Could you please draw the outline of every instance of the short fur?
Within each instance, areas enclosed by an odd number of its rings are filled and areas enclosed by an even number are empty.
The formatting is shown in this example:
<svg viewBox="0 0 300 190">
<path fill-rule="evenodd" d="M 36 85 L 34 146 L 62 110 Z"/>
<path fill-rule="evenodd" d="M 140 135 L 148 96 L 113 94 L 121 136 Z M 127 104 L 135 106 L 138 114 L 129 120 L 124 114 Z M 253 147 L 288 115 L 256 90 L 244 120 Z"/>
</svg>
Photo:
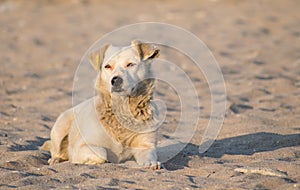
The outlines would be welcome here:
<svg viewBox="0 0 300 190">
<path fill-rule="evenodd" d="M 113 71 L 109 74 L 105 74 L 103 63 L 107 57 L 106 52 L 112 48 L 108 45 L 90 55 L 90 59 L 94 67 L 99 73 L 96 84 L 97 96 L 84 102 L 77 106 L 68 110 L 60 115 L 55 124 L 51 132 L 51 140 L 43 145 L 42 149 L 50 149 L 51 157 L 48 164 L 53 164 L 68 160 L 73 163 L 92 164 L 100 164 L 108 161 L 118 163 L 134 157 L 138 164 L 148 168 L 156 169 L 160 169 L 161 165 L 157 160 L 156 150 L 157 140 L 157 131 L 155 127 L 157 111 L 151 103 L 154 85 L 154 79 L 149 78 L 151 74 L 150 66 L 152 59 L 158 57 L 159 51 L 156 47 L 149 44 L 138 41 L 133 41 L 129 49 L 127 54 L 116 53 L 116 60 L 114 71 L 120 68 L 119 61 L 127 60 L 128 55 L 139 57 L 139 64 L 145 65 L 137 65 L 143 69 L 143 71 L 136 69 L 137 72 L 145 72 L 145 80 L 138 81 L 134 89 L 128 94 L 121 94 L 115 93 L 108 87 L 109 81 L 105 81 L 105 75 L 114 75 Z M 132 70 L 121 67 L 121 71 L 116 74 L 120 75 L 125 75 Z"/>
</svg>

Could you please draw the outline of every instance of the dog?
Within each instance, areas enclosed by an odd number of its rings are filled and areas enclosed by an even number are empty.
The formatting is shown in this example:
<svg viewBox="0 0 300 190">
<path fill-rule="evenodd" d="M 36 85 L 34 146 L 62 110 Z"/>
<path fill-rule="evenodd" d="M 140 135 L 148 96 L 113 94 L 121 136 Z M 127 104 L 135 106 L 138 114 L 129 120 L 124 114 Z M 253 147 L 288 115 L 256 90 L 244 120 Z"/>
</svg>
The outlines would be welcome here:
<svg viewBox="0 0 300 190">
<path fill-rule="evenodd" d="M 48 161 L 50 165 L 65 161 L 82 164 L 102 164 L 106 162 L 119 163 L 134 158 L 139 165 L 146 168 L 155 169 L 160 169 L 162 166 L 158 160 L 156 151 L 157 143 L 157 120 L 159 114 L 155 104 L 152 103 L 155 78 L 152 78 L 151 67 L 153 60 L 159 56 L 160 50 L 152 44 L 134 40 L 129 47 L 119 47 L 107 45 L 94 52 L 89 55 L 89 60 L 98 73 L 95 85 L 96 96 L 66 111 L 59 116 L 52 128 L 49 141 L 45 143 L 41 149 L 46 150 L 50 150 L 51 157 Z"/>
</svg>

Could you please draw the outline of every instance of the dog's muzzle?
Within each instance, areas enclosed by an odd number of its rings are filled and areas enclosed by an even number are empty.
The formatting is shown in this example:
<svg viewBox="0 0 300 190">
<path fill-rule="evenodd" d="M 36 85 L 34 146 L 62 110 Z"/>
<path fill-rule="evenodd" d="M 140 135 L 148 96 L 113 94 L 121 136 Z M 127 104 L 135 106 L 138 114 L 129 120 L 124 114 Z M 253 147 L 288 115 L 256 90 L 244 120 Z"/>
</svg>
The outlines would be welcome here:
<svg viewBox="0 0 300 190">
<path fill-rule="evenodd" d="M 121 77 L 117 76 L 116 76 L 114 77 L 113 77 L 111 81 L 112 87 L 112 91 L 117 92 L 123 91 L 122 90 L 123 79 Z"/>
</svg>

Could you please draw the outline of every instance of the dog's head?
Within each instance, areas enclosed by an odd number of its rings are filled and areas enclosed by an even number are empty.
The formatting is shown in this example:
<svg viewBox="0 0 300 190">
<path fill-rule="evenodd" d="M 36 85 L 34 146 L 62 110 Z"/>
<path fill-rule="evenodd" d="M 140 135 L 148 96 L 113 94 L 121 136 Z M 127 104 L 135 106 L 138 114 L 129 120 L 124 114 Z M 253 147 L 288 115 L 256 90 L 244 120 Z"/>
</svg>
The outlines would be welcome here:
<svg viewBox="0 0 300 190">
<path fill-rule="evenodd" d="M 150 66 L 153 59 L 159 56 L 159 49 L 155 46 L 149 43 L 145 43 L 135 40 L 131 42 L 131 46 L 123 47 L 116 47 L 111 45 L 107 45 L 95 52 L 90 55 L 90 60 L 94 67 L 99 73 L 98 78 L 96 84 L 96 89 L 109 91 L 111 93 L 124 96 L 130 96 L 136 91 L 137 85 L 146 79 L 151 78 L 151 73 Z"/>
</svg>

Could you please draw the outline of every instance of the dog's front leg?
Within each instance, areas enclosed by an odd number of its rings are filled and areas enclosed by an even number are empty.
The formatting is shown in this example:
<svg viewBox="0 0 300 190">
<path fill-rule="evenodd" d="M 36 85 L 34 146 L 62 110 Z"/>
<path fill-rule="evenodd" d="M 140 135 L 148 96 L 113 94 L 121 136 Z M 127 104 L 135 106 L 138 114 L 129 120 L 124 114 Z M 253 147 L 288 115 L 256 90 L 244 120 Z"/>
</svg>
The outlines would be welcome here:
<svg viewBox="0 0 300 190">
<path fill-rule="evenodd" d="M 135 148 L 134 152 L 134 156 L 138 164 L 146 168 L 153 169 L 153 170 L 160 169 L 161 169 L 161 163 L 158 161 L 157 160 L 156 148 L 154 147 L 152 148 Z"/>
<path fill-rule="evenodd" d="M 131 146 L 133 150 L 133 154 L 137 163 L 141 166 L 146 168 L 155 169 L 161 169 L 162 165 L 161 164 L 158 160 L 156 150 L 156 140 L 157 134 L 154 130 L 154 132 L 146 133 L 137 135 L 133 140 L 131 144 Z"/>
</svg>

